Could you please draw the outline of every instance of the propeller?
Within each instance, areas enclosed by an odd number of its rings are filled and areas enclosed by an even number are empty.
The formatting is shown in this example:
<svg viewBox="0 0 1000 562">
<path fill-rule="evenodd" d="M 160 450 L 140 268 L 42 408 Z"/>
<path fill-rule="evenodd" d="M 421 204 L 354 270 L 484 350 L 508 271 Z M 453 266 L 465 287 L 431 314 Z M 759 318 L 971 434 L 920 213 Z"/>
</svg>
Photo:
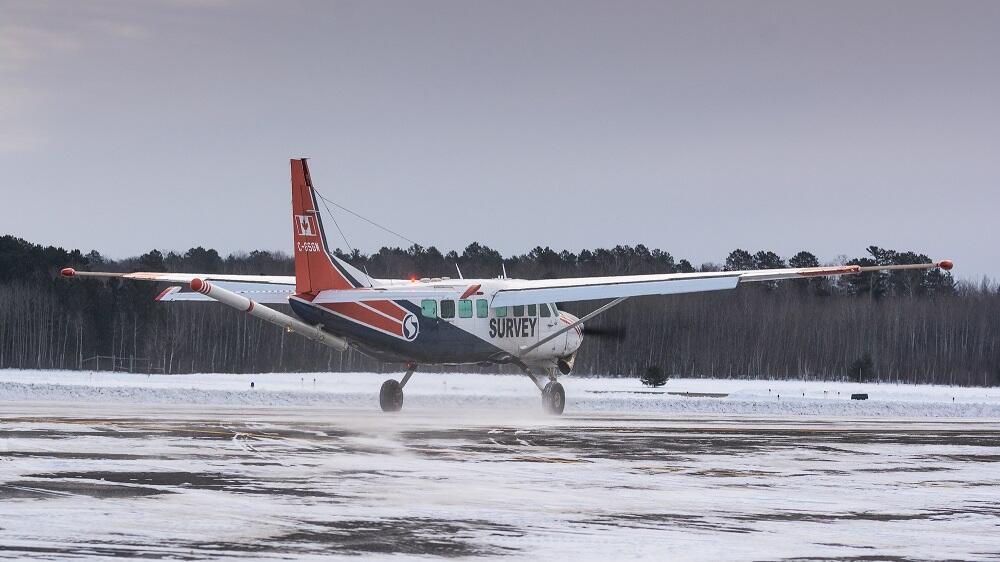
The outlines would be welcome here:
<svg viewBox="0 0 1000 562">
<path fill-rule="evenodd" d="M 584 336 L 603 337 L 617 339 L 623 339 L 626 335 L 626 328 L 622 325 L 600 325 L 602 324 L 593 325 L 589 323 L 584 323 L 583 332 Z"/>
</svg>

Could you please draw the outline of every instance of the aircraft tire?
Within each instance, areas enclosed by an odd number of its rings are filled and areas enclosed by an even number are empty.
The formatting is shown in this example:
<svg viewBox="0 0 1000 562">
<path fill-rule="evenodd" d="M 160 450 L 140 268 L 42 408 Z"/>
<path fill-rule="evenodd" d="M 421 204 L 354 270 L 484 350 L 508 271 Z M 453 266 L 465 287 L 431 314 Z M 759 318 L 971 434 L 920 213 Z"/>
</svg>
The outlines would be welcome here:
<svg viewBox="0 0 1000 562">
<path fill-rule="evenodd" d="M 381 409 L 385 412 L 396 412 L 401 410 L 403 402 L 403 390 L 399 382 L 392 379 L 385 381 L 381 387 L 379 396 Z"/>
<path fill-rule="evenodd" d="M 565 406 L 565 392 L 563 386 L 557 382 L 548 382 L 542 392 L 542 396 L 543 406 L 546 412 L 555 415 L 560 415 L 564 412 Z"/>
</svg>

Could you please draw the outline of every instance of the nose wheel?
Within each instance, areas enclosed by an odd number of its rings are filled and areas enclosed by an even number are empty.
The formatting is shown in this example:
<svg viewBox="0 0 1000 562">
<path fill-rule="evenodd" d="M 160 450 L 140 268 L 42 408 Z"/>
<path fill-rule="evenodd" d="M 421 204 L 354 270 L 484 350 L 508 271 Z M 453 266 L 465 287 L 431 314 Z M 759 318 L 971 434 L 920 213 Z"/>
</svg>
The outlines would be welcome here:
<svg viewBox="0 0 1000 562">
<path fill-rule="evenodd" d="M 560 415 L 564 412 L 565 404 L 565 392 L 563 386 L 557 382 L 553 381 L 546 384 L 542 391 L 542 398 L 543 406 L 546 412 L 555 415 Z"/>
<path fill-rule="evenodd" d="M 407 366 L 407 370 L 400 382 L 393 379 L 386 380 L 381 387 L 379 396 L 380 406 L 383 412 L 396 412 L 401 410 L 403 402 L 403 388 L 412 375 L 416 368 L 416 364 L 410 363 Z"/>
</svg>

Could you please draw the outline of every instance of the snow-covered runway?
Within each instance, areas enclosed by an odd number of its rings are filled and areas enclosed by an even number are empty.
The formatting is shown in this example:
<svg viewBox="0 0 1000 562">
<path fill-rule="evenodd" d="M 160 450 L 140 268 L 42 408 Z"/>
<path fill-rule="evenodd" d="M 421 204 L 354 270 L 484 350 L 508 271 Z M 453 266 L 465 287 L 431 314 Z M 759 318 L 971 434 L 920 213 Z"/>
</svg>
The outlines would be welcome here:
<svg viewBox="0 0 1000 562">
<path fill-rule="evenodd" d="M 880 418 L 607 412 L 588 411 L 553 419 L 520 402 L 440 408 L 435 400 L 408 399 L 408 410 L 386 416 L 369 407 L 200 405 L 102 400 L 10 401 L 0 404 L 0 557 L 64 559 L 76 556 L 195 559 L 244 558 L 276 559 L 365 555 L 369 557 L 494 557 L 514 559 L 605 560 L 615 558 L 691 560 L 862 559 L 979 559 L 1000 557 L 1000 422 L 994 419 Z"/>
<path fill-rule="evenodd" d="M 665 386 L 649 390 L 634 378 L 583 378 L 561 377 L 567 396 L 567 413 L 586 413 L 719 414 L 842 417 L 896 417 L 975 418 L 1000 420 L 1000 388 L 805 381 L 691 379 L 673 379 Z M 274 406 L 313 406 L 335 408 L 378 409 L 378 388 L 386 378 L 399 378 L 400 373 L 218 374 L 168 375 L 145 375 L 100 372 L 0 370 L 0 402 L 23 401 L 143 404 Z M 451 374 L 417 372 L 405 388 L 405 409 L 431 409 L 459 414 L 469 409 L 511 409 L 537 412 L 541 404 L 537 388 L 523 375 Z M 854 401 L 849 397 L 856 392 L 869 395 L 868 401 Z M 725 397 L 708 397 L 703 394 L 717 394 Z"/>
</svg>

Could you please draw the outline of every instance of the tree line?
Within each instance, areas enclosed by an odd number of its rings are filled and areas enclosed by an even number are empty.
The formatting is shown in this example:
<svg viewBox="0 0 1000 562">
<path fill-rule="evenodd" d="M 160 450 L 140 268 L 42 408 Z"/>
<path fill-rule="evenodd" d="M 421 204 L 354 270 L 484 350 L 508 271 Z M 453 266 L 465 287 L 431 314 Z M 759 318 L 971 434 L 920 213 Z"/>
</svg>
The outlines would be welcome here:
<svg viewBox="0 0 1000 562">
<path fill-rule="evenodd" d="M 1000 293 L 993 283 L 958 283 L 947 271 L 906 271 L 747 284 L 733 291 L 630 299 L 587 325 L 591 330 L 577 358 L 575 372 L 581 375 L 637 376 L 655 367 L 673 376 L 843 379 L 1000 386 Z M 87 369 L 98 365 L 92 357 L 116 357 L 121 368 L 170 373 L 211 372 L 392 371 L 399 366 L 381 364 L 353 350 L 339 353 L 228 308 L 208 303 L 156 303 L 153 299 L 163 286 L 116 280 L 61 279 L 59 269 L 68 266 L 83 270 L 188 272 L 293 275 L 293 258 L 281 252 L 255 251 L 223 256 L 213 249 L 193 248 L 185 252 L 152 252 L 118 261 L 97 253 L 42 246 L 11 236 L 0 237 L 0 368 Z M 733 250 L 722 263 L 692 264 L 665 251 L 640 245 L 569 252 L 537 247 L 523 255 L 503 256 L 497 251 L 474 241 L 462 251 L 443 252 L 433 247 L 384 247 L 369 255 L 356 250 L 338 255 L 373 276 L 383 278 L 434 277 L 491 277 L 546 278 L 820 266 L 815 255 L 803 250 L 786 259 L 771 251 Z M 929 262 L 927 255 L 870 246 L 865 255 L 843 262 L 865 266 Z M 580 316 L 596 307 L 598 303 L 567 303 L 561 307 Z M 491 372 L 497 368 L 461 367 L 456 370 Z"/>
</svg>

